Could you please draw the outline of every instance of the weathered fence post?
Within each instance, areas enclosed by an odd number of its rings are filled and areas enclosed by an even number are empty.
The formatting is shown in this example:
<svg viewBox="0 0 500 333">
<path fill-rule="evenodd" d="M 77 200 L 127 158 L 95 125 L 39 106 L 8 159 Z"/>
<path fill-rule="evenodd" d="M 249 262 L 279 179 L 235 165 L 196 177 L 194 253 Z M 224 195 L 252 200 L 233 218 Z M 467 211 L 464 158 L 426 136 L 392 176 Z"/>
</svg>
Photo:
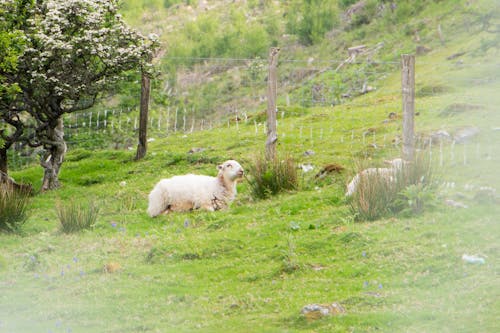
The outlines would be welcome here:
<svg viewBox="0 0 500 333">
<path fill-rule="evenodd" d="M 402 158 L 407 161 L 413 161 L 415 149 L 414 128 L 414 119 L 415 97 L 415 55 L 402 55 L 402 99 L 403 135 Z"/>
<path fill-rule="evenodd" d="M 138 160 L 142 159 L 146 155 L 147 149 L 147 137 L 148 115 L 149 102 L 150 90 L 150 79 L 147 73 L 142 73 L 141 88 L 140 110 L 139 133 L 139 142 L 137 147 L 137 151 L 135 159 Z"/>
<path fill-rule="evenodd" d="M 277 134 L 276 123 L 276 115 L 277 111 L 276 107 L 277 89 L 277 67 L 279 48 L 274 47 L 270 49 L 269 58 L 268 85 L 267 97 L 268 101 L 267 106 L 267 129 L 266 152 L 266 159 L 269 161 L 276 159 L 276 146 L 278 138 Z"/>
</svg>

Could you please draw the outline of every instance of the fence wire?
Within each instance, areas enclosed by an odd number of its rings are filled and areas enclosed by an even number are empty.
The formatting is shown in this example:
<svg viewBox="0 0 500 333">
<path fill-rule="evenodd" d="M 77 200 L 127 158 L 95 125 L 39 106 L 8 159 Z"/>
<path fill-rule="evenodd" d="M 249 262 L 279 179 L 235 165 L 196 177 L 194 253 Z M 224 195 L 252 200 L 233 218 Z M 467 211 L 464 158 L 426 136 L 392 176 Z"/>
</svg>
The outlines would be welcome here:
<svg viewBox="0 0 500 333">
<path fill-rule="evenodd" d="M 292 136 L 299 142 L 317 143 L 337 141 L 338 145 L 351 145 L 358 144 L 380 148 L 398 147 L 397 139 L 387 133 L 369 130 L 376 125 L 396 121 L 401 111 L 401 90 L 398 85 L 385 86 L 386 79 L 399 76 L 400 63 L 396 62 L 354 61 L 319 59 L 280 59 L 278 66 L 278 133 L 283 138 Z M 180 132 L 186 134 L 218 128 L 237 128 L 250 125 L 255 136 L 263 136 L 265 132 L 265 110 L 267 98 L 267 61 L 263 59 L 212 59 L 200 59 L 205 64 L 178 69 L 175 84 L 170 96 L 173 100 L 183 100 L 182 104 L 166 106 L 152 104 L 149 119 L 148 133 L 150 137 L 161 138 Z M 65 116 L 65 138 L 70 149 L 77 147 L 90 148 L 136 149 L 139 121 L 139 105 L 127 108 L 108 108 L 74 113 Z M 425 75 L 416 70 L 416 117 L 429 115 L 442 116 L 445 124 L 447 117 L 463 112 L 459 107 L 473 108 L 483 98 L 475 93 L 464 93 L 456 87 L 497 84 L 500 80 L 493 72 L 485 76 L 459 76 L 456 72 L 473 66 L 478 72 L 485 72 L 481 65 L 467 65 L 444 62 L 439 64 L 444 76 L 455 75 L 453 82 L 434 84 L 427 82 Z M 486 145 L 479 143 L 458 148 L 453 144 L 448 150 L 440 143 L 435 143 L 430 153 L 443 164 L 446 159 L 466 163 L 475 158 L 496 156 L 494 144 Z M 288 118 L 304 116 L 304 109 L 322 107 L 333 120 L 321 125 L 283 125 Z M 30 155 L 20 150 L 11 153 L 10 162 L 13 169 L 25 166 L 37 159 L 36 152 Z M 500 68 L 498 64 L 489 64 L 487 68 Z M 210 90 L 204 91 L 202 87 L 208 83 Z M 376 108 L 384 111 L 375 113 L 369 111 Z M 198 103 L 188 103 L 194 100 Z"/>
</svg>

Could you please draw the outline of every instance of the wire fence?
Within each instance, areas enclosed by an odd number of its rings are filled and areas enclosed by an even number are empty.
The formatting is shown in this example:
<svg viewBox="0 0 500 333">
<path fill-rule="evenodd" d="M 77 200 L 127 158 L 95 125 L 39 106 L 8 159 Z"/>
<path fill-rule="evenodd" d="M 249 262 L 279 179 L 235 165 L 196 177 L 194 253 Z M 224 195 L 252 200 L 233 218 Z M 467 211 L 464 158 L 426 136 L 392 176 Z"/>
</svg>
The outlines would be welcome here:
<svg viewBox="0 0 500 333">
<path fill-rule="evenodd" d="M 278 67 L 278 132 L 281 137 L 293 136 L 294 140 L 320 143 L 334 141 L 341 145 L 367 145 L 377 148 L 398 147 L 400 139 L 389 132 L 371 130 L 383 122 L 397 122 L 401 109 L 401 88 L 397 85 L 386 85 L 386 81 L 394 80 L 399 74 L 400 66 L 399 62 L 381 62 L 368 59 L 356 61 L 311 59 L 280 59 Z M 251 126 L 251 132 L 258 136 L 265 135 L 265 113 L 267 81 L 267 61 L 262 59 L 204 59 L 203 65 L 177 69 L 175 89 L 164 86 L 160 90 L 172 90 L 167 93 L 171 98 L 184 103 L 170 106 L 153 105 L 150 113 L 148 131 L 150 137 L 161 138 L 180 132 L 185 134 L 217 128 L 232 128 L 238 130 L 240 126 Z M 455 80 L 433 84 L 425 81 L 425 74 L 416 73 L 416 115 L 434 114 L 442 116 L 443 122 L 434 127 L 438 129 L 446 124 L 448 116 L 484 106 L 483 97 L 476 90 L 466 93 L 459 87 L 497 84 L 500 78 L 487 70 L 500 67 L 494 64 L 483 65 L 442 62 L 434 65 L 446 76 L 453 74 Z M 65 137 L 69 147 L 129 149 L 136 149 L 139 123 L 139 106 L 124 108 L 110 108 L 69 114 L 65 118 Z M 432 133 L 420 140 L 423 145 L 431 147 L 430 154 L 442 164 L 449 160 L 468 163 L 473 159 L 497 157 L 494 143 L 476 143 L 458 146 L 451 133 L 443 134 L 441 140 L 432 137 Z M 329 122 L 313 125 L 303 124 L 283 125 L 286 119 L 304 115 L 304 109 L 320 107 L 329 113 Z M 37 156 L 19 152 L 10 157 L 10 163 L 14 169 L 33 162 Z M 455 74 L 468 66 L 474 67 L 479 76 Z M 375 108 L 384 112 L 370 112 Z"/>
</svg>

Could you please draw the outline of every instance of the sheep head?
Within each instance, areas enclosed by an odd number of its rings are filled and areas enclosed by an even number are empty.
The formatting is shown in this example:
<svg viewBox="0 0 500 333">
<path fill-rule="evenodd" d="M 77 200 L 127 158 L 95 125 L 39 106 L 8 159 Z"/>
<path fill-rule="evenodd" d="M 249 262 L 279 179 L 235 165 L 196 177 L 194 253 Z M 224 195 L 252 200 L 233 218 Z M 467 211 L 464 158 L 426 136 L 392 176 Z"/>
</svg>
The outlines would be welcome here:
<svg viewBox="0 0 500 333">
<path fill-rule="evenodd" d="M 233 160 L 229 160 L 227 161 L 226 161 L 220 165 L 218 165 L 219 175 L 219 176 L 223 176 L 226 180 L 234 181 L 242 179 L 244 174 L 244 171 L 242 167 L 237 161 Z"/>
</svg>

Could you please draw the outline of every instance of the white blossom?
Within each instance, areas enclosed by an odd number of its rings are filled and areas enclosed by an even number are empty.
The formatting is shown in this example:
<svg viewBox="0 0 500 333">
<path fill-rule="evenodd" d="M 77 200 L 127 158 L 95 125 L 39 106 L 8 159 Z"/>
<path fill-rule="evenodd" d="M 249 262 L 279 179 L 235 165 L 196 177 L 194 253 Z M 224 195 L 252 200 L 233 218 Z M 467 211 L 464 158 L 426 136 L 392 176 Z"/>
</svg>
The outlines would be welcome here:
<svg viewBox="0 0 500 333">
<path fill-rule="evenodd" d="M 139 66 L 149 70 L 150 66 L 146 66 L 147 60 L 151 54 L 151 50 L 158 42 L 158 37 L 152 34 L 145 38 L 140 34 L 126 26 L 117 11 L 117 0 L 49 0 L 44 2 L 45 6 L 41 8 L 28 22 L 33 32 L 29 37 L 29 43 L 21 60 L 26 64 L 30 82 L 40 91 L 53 91 L 59 96 L 69 98 L 95 94 L 117 79 L 117 73 Z M 99 78 L 93 82 L 87 82 L 92 77 Z M 49 79 L 43 72 L 50 73 Z M 113 18 L 110 23 L 109 17 Z"/>
</svg>

